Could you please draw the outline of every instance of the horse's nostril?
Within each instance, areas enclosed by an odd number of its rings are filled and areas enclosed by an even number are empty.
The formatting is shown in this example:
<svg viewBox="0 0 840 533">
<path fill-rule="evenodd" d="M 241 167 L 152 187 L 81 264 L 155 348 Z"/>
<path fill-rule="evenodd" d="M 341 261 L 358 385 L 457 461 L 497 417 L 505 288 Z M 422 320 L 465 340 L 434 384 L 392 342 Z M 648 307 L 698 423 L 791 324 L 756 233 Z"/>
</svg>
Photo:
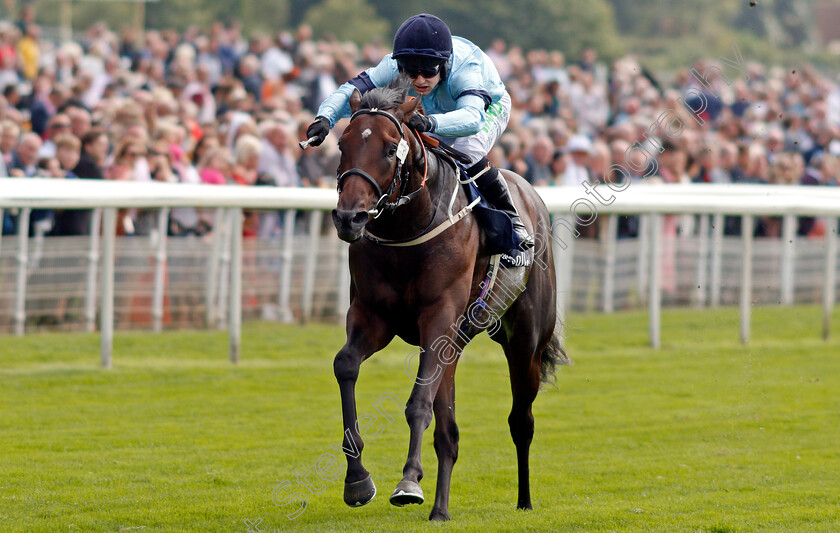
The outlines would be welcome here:
<svg viewBox="0 0 840 533">
<path fill-rule="evenodd" d="M 359 211 L 354 216 L 351 223 L 354 225 L 360 225 L 366 223 L 369 215 L 366 211 Z"/>
<path fill-rule="evenodd" d="M 367 223 L 369 216 L 366 211 L 346 211 L 335 209 L 332 213 L 333 222 L 337 229 L 344 230 L 357 231 Z"/>
</svg>

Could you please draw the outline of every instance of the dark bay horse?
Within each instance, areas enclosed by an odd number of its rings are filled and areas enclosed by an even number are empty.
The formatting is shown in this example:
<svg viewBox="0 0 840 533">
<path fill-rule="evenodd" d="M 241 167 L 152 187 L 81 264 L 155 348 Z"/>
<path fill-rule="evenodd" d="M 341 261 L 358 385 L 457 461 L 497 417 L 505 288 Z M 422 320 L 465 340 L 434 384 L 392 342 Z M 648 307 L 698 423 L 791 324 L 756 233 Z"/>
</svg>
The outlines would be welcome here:
<svg viewBox="0 0 840 533">
<path fill-rule="evenodd" d="M 568 362 L 557 337 L 555 300 L 556 294 L 555 272 L 548 232 L 550 224 L 546 207 L 534 189 L 519 176 L 503 171 L 522 219 L 536 239 L 533 266 L 510 269 L 519 273 L 518 290 L 508 289 L 483 311 L 497 313 L 483 322 L 476 312 L 466 319 L 470 304 L 487 295 L 484 284 L 491 258 L 474 216 L 466 215 L 468 202 L 453 164 L 426 149 L 405 123 L 419 109 L 420 99 L 405 102 L 407 85 L 396 84 L 350 97 L 351 121 L 340 138 L 339 199 L 332 216 L 340 238 L 350 243 L 351 302 L 346 321 L 346 342 L 334 359 L 334 372 L 340 388 L 345 436 L 343 445 L 348 461 L 343 500 L 350 506 L 365 505 L 377 491 L 360 458 L 364 445 L 357 422 L 355 387 L 361 363 L 398 336 L 421 349 L 417 376 L 404 413 L 410 429 L 409 450 L 401 481 L 389 500 L 397 506 L 425 501 L 420 484 L 423 474 L 420 457 L 423 434 L 435 415 L 434 446 L 438 460 L 437 488 L 430 520 L 449 520 L 449 493 L 451 473 L 458 454 L 459 433 L 454 410 L 454 376 L 460 351 L 484 328 L 503 348 L 509 365 L 513 402 L 508 420 L 518 462 L 518 508 L 530 510 L 529 449 L 535 428 L 531 407 L 542 381 L 551 380 L 556 365 Z M 446 208 L 465 216 L 453 224 Z M 455 193 L 455 205 L 448 206 Z"/>
</svg>

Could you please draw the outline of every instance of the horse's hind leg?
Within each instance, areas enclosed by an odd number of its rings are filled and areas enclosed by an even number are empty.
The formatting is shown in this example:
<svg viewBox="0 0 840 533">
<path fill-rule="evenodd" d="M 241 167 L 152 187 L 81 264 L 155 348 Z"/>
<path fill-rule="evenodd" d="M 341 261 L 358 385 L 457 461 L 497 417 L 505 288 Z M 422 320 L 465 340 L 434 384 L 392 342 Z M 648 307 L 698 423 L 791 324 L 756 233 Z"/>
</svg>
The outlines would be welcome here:
<svg viewBox="0 0 840 533">
<path fill-rule="evenodd" d="M 339 385 L 341 398 L 344 432 L 342 447 L 348 463 L 344 492 L 344 500 L 347 505 L 355 507 L 367 504 L 376 495 L 376 489 L 368 471 L 362 466 L 361 453 L 364 446 L 363 440 L 358 431 L 355 395 L 355 386 L 362 361 L 386 345 L 393 337 L 383 322 L 374 315 L 351 305 L 347 320 L 347 341 L 334 359 L 334 372 Z"/>
<path fill-rule="evenodd" d="M 538 350 L 545 347 L 537 345 L 534 332 L 530 330 L 526 332 L 514 332 L 510 339 L 502 343 L 508 361 L 513 399 L 511 412 L 508 419 L 511 435 L 516 448 L 518 468 L 518 490 L 517 509 L 532 509 L 529 480 L 529 451 L 534 433 L 534 419 L 531 408 L 540 386 L 541 374 L 541 364 Z"/>
</svg>

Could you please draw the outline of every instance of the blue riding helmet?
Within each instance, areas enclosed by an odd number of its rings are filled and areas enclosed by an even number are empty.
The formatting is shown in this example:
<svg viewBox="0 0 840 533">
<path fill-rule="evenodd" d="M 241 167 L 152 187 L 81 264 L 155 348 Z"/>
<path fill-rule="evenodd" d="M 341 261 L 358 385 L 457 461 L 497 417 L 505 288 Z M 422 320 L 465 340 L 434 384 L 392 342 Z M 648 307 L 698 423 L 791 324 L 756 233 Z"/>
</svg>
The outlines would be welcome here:
<svg viewBox="0 0 840 533">
<path fill-rule="evenodd" d="M 419 14 L 409 18 L 400 26 L 395 35 L 392 57 L 402 65 L 409 64 L 413 67 L 432 69 L 438 65 L 442 66 L 441 78 L 445 80 L 447 68 L 453 49 L 451 32 L 447 25 L 439 18 L 430 14 Z"/>
</svg>

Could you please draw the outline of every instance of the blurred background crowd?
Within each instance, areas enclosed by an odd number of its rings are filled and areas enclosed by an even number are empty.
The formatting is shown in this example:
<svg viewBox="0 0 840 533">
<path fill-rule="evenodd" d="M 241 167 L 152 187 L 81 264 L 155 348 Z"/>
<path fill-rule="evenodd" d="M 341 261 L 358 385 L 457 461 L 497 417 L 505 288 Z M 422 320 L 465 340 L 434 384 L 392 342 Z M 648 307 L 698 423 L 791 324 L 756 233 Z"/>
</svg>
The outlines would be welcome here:
<svg viewBox="0 0 840 533">
<path fill-rule="evenodd" d="M 316 40 L 308 24 L 274 33 L 245 33 L 237 22 L 184 30 L 151 30 L 139 35 L 129 29 L 116 31 L 99 22 L 86 29 L 83 39 L 60 43 L 43 37 L 33 6 L 24 6 L 17 21 L 0 21 L 0 176 L 149 181 L 291 187 L 334 187 L 338 155 L 336 141 L 342 121 L 322 146 L 302 151 L 297 147 L 320 102 L 337 87 L 391 51 L 377 39 L 361 47 L 348 41 Z M 539 186 L 577 186 L 585 180 L 600 181 L 612 164 L 624 164 L 626 152 L 667 109 L 678 111 L 686 128 L 677 138 L 664 138 L 655 173 L 652 166 L 630 179 L 668 183 L 742 183 L 837 186 L 840 175 L 840 84 L 836 78 L 807 65 L 791 70 L 744 60 L 747 76 L 713 58 L 686 65 L 664 79 L 648 71 L 631 55 L 604 62 L 592 47 L 571 58 L 556 50 L 519 48 L 497 38 L 486 49 L 506 83 L 514 105 L 508 129 L 489 156 L 497 166 L 512 169 Z M 33 211 L 29 229 L 52 235 L 77 235 L 89 232 L 90 214 L 86 211 Z M 210 228 L 210 215 L 195 209 L 175 209 L 170 216 L 171 235 L 205 234 Z M 145 234 L 151 230 L 153 219 L 147 212 L 122 212 L 120 233 Z M 245 234 L 269 238 L 280 233 L 279 217 L 255 217 L 246 224 Z M 708 102 L 699 125 L 687 107 L 700 108 L 698 99 L 682 104 L 679 99 L 693 89 L 704 93 Z M 713 73 L 709 88 L 690 75 L 692 67 L 701 73 L 716 64 L 729 80 Z M 763 235 L 779 235 L 779 221 L 764 218 L 756 231 Z M 637 230 L 633 217 L 621 217 L 620 236 L 633 236 Z M 16 233 L 16 212 L 8 211 L 3 219 L 3 234 Z M 818 223 L 803 219 L 798 226 L 800 235 L 819 233 Z M 692 232 L 692 220 L 683 218 L 674 231 Z M 740 232 L 735 218 L 727 223 L 728 234 Z"/>
</svg>

